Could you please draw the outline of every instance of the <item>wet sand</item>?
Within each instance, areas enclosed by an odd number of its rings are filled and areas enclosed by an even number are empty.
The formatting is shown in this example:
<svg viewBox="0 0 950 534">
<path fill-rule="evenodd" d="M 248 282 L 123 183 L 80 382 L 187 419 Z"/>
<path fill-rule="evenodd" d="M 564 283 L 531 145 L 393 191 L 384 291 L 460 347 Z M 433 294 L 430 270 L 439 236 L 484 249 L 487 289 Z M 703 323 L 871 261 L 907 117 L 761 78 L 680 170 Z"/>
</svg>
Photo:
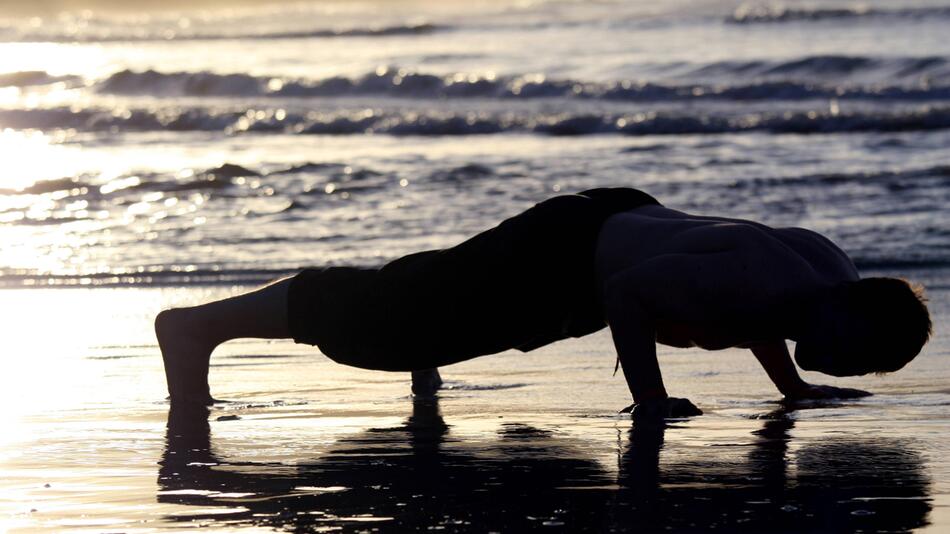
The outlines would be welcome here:
<svg viewBox="0 0 950 534">
<path fill-rule="evenodd" d="M 446 368 L 447 389 L 436 399 L 411 399 L 406 375 L 366 372 L 338 366 L 310 348 L 283 342 L 235 342 L 220 348 L 213 359 L 212 392 L 227 402 L 211 410 L 168 411 L 158 351 L 150 332 L 150 318 L 164 306 L 200 301 L 229 292 L 225 289 L 68 289 L 3 291 L 3 370 L 0 386 L 3 430 L 0 434 L 0 521 L 7 530 L 142 532 L 204 526 L 231 531 L 403 531 L 428 530 L 487 532 L 552 531 L 946 531 L 950 526 L 950 370 L 947 339 L 948 289 L 937 283 L 930 290 L 937 336 L 918 360 L 894 376 L 823 380 L 833 384 L 870 389 L 876 395 L 856 401 L 784 407 L 752 357 L 735 350 L 714 353 L 661 349 L 661 362 L 670 393 L 691 398 L 707 414 L 663 426 L 637 425 L 615 412 L 629 402 L 621 376 L 611 377 L 613 358 L 607 333 L 554 345 L 529 354 L 507 353 Z"/>
</svg>

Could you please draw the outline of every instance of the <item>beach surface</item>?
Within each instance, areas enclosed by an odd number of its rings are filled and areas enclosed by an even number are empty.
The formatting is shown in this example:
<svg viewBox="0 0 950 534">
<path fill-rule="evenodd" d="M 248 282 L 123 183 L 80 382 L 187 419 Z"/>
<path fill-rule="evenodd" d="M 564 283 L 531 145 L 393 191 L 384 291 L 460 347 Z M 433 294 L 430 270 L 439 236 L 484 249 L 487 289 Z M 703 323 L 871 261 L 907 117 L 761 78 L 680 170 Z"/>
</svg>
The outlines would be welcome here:
<svg viewBox="0 0 950 534">
<path fill-rule="evenodd" d="M 227 401 L 209 411 L 168 411 L 158 349 L 151 334 L 151 316 L 163 307 L 216 298 L 239 288 L 96 289 L 3 290 L 3 430 L 0 442 L 0 518 L 7 531 L 147 532 L 201 526 L 230 531 L 431 531 L 514 532 L 526 530 L 579 531 L 944 531 L 950 527 L 950 442 L 948 340 L 945 330 L 905 369 L 891 376 L 835 379 L 806 374 L 808 380 L 869 389 L 875 394 L 865 399 L 785 407 L 751 355 L 733 350 L 714 352 L 662 349 L 660 359 L 670 393 L 692 399 L 706 414 L 664 425 L 638 425 L 616 412 L 630 401 L 622 377 L 611 377 L 613 353 L 607 332 L 555 344 L 531 353 L 506 352 L 442 369 L 447 388 L 434 399 L 411 398 L 406 374 L 363 371 L 335 364 L 311 347 L 284 342 L 236 341 L 220 347 L 211 362 L 212 393 Z M 930 289 L 936 324 L 948 324 L 948 288 Z"/>
</svg>

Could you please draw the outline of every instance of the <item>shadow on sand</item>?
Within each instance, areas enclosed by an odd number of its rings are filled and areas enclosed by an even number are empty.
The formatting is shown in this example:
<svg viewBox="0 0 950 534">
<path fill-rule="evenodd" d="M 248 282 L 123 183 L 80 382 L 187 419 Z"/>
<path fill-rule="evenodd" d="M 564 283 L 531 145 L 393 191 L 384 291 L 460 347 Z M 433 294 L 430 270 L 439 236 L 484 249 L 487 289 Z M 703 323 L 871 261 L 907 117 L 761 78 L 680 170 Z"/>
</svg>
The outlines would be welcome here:
<svg viewBox="0 0 950 534">
<path fill-rule="evenodd" d="M 529 529 L 584 531 L 684 531 L 709 530 L 758 532 L 905 531 L 927 524 L 929 483 L 920 456 L 899 439 L 831 439 L 790 450 L 790 431 L 795 424 L 790 407 L 763 415 L 763 425 L 746 444 L 684 453 L 680 447 L 664 448 L 665 432 L 687 430 L 666 425 L 632 425 L 618 448 L 618 470 L 609 469 L 593 459 L 578 440 L 522 424 L 501 424 L 496 435 L 482 442 L 454 439 L 434 400 L 417 400 L 403 426 L 370 430 L 340 441 L 317 459 L 293 465 L 275 462 L 229 461 L 214 454 L 207 409 L 169 412 L 166 447 L 159 472 L 159 502 L 197 506 L 193 513 L 169 516 L 165 520 L 195 522 L 220 527 L 263 526 L 298 532 L 336 530 L 412 531 L 425 530 L 516 532 Z"/>
</svg>

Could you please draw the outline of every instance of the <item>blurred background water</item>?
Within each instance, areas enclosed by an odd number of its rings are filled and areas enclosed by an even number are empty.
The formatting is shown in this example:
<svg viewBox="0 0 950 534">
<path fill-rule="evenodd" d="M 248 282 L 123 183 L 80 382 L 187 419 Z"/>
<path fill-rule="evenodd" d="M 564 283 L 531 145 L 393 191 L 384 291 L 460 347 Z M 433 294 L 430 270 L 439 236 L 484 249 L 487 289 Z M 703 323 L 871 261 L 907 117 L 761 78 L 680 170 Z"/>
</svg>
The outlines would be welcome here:
<svg viewBox="0 0 950 534">
<path fill-rule="evenodd" d="M 806 226 L 825 233 L 851 253 L 862 268 L 945 268 L 950 261 L 950 39 L 950 4 L 927 2 L 810 2 L 806 3 L 490 1 L 423 4 L 407 2 L 321 2 L 229 7 L 200 3 L 188 11 L 79 10 L 0 19 L 0 243 L 0 286 L 259 282 L 308 264 L 376 264 L 414 250 L 450 245 L 549 196 L 602 185 L 642 187 L 672 208 L 752 218 L 773 224 Z"/>
</svg>

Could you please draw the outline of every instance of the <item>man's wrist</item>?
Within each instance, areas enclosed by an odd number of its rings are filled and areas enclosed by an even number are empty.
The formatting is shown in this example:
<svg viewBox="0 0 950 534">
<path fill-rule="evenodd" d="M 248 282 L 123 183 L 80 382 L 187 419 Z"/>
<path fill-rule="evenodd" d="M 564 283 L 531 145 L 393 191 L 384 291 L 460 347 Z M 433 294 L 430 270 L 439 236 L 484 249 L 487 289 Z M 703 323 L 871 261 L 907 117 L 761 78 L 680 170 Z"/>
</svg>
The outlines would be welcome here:
<svg viewBox="0 0 950 534">
<path fill-rule="evenodd" d="M 651 388 L 633 395 L 634 400 L 636 404 L 657 400 L 663 400 L 668 398 L 668 395 L 664 387 L 657 388 Z"/>
</svg>

